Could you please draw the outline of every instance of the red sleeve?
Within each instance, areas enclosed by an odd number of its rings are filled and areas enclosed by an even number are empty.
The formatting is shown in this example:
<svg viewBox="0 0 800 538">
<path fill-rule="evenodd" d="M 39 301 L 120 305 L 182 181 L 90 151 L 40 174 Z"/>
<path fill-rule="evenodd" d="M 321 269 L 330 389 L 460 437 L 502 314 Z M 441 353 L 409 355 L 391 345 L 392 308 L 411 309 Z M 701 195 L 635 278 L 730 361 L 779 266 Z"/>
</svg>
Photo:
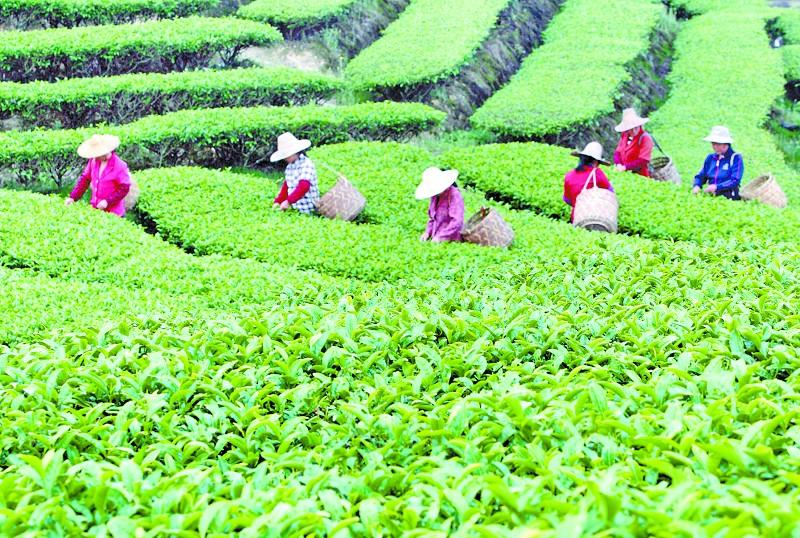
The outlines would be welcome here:
<svg viewBox="0 0 800 538">
<path fill-rule="evenodd" d="M 650 163 L 648 162 L 650 161 L 642 158 L 638 158 L 632 160 L 625 169 L 635 172 L 639 172 Z"/>
<path fill-rule="evenodd" d="M 83 196 L 89 185 L 91 176 L 90 169 L 92 162 L 91 158 L 87 163 L 87 164 L 84 170 L 70 194 L 70 198 L 77 201 Z"/>
<path fill-rule="evenodd" d="M 130 175 L 127 166 L 124 165 L 120 168 L 118 176 L 114 180 L 116 185 L 112 195 L 107 198 L 108 205 L 111 206 L 123 200 L 128 193 L 131 185 Z"/>
<path fill-rule="evenodd" d="M 297 187 L 294 190 L 287 198 L 290 204 L 293 204 L 303 198 L 310 188 L 311 184 L 309 180 L 300 180 Z"/>
<path fill-rule="evenodd" d="M 278 195 L 274 200 L 274 203 L 280 204 L 281 203 L 287 199 L 288 189 L 287 183 L 284 181 Z"/>
<path fill-rule="evenodd" d="M 638 155 L 639 159 L 644 162 L 649 162 L 652 158 L 652 153 L 654 145 L 652 137 L 645 133 L 641 138 L 640 150 Z"/>
<path fill-rule="evenodd" d="M 621 164 L 621 160 L 620 153 L 619 151 L 615 151 L 613 156 L 613 160 L 614 164 Z"/>
<path fill-rule="evenodd" d="M 564 182 L 564 189 L 563 198 L 564 202 L 571 206 L 574 205 L 574 201 L 572 199 L 569 187 L 569 181 L 568 183 L 569 174 L 566 174 Z"/>
</svg>

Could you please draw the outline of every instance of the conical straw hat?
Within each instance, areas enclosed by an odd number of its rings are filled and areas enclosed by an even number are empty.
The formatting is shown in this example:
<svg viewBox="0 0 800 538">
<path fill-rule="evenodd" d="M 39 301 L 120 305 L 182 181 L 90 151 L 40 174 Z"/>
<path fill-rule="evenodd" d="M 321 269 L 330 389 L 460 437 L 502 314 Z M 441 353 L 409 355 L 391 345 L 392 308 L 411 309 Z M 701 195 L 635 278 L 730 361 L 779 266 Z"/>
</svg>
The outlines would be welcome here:
<svg viewBox="0 0 800 538">
<path fill-rule="evenodd" d="M 730 144 L 734 142 L 731 136 L 728 128 L 724 126 L 714 126 L 711 130 L 710 134 L 703 139 L 706 141 L 715 143 L 726 144 Z"/>
<path fill-rule="evenodd" d="M 627 108 L 623 110 L 623 115 L 621 123 L 614 128 L 618 132 L 624 132 L 643 125 L 649 121 L 649 118 L 640 117 L 633 108 Z"/>
<path fill-rule="evenodd" d="M 430 167 L 423 172 L 421 184 L 417 187 L 415 194 L 416 198 L 421 200 L 433 197 L 443 192 L 455 182 L 459 174 L 458 170 L 449 170 L 443 171 L 436 167 Z"/>
<path fill-rule="evenodd" d="M 307 149 L 311 146 L 311 142 L 308 140 L 298 140 L 292 133 L 286 132 L 277 137 L 277 151 L 272 154 L 270 158 L 270 162 L 276 162 L 284 159 L 290 156 L 301 152 Z"/>
<path fill-rule="evenodd" d="M 92 136 L 81 144 L 77 150 L 78 155 L 85 159 L 90 159 L 97 158 L 110 153 L 119 147 L 120 143 L 120 139 L 113 135 L 96 135 Z"/>
<path fill-rule="evenodd" d="M 590 157 L 596 160 L 605 165 L 611 164 L 603 158 L 603 148 L 601 144 L 597 142 L 589 142 L 582 151 L 575 151 L 571 152 L 571 155 L 576 156 L 581 156 L 581 155 Z"/>
</svg>

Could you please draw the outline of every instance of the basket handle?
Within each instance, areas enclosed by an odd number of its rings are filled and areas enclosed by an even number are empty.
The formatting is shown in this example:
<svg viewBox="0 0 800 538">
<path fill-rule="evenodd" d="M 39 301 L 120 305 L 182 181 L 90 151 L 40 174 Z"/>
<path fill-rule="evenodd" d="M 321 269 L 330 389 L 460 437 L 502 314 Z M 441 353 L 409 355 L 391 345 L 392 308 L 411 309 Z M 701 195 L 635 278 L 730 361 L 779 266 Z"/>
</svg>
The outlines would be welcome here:
<svg viewBox="0 0 800 538">
<path fill-rule="evenodd" d="M 658 143 L 654 136 L 650 133 L 648 133 L 653 141 L 654 145 L 663 156 L 668 157 L 668 156 L 661 147 Z"/>
<path fill-rule="evenodd" d="M 346 176 L 340 172 L 336 169 L 330 166 L 324 162 L 317 160 L 316 163 L 318 164 L 323 168 L 335 174 L 338 178 L 347 180 Z"/>
<path fill-rule="evenodd" d="M 587 179 L 582 190 L 584 190 L 587 188 L 590 181 L 593 181 L 594 185 L 593 188 L 597 188 L 596 177 L 597 168 L 593 168 L 592 171 L 587 178 Z"/>
</svg>

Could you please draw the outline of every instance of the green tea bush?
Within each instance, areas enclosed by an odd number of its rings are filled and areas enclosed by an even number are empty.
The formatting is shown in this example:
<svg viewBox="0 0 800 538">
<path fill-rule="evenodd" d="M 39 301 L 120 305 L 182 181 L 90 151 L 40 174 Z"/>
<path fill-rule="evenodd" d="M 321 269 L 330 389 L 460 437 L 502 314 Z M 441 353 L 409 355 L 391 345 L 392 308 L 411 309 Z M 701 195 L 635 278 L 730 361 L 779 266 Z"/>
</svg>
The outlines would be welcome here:
<svg viewBox="0 0 800 538">
<path fill-rule="evenodd" d="M 776 18 L 775 27 L 785 38 L 786 42 L 792 44 L 800 44 L 800 15 L 794 10 L 790 10 L 780 10 L 780 16 Z"/>
<path fill-rule="evenodd" d="M 124 290 L 137 290 L 133 295 L 143 304 L 142 294 L 153 292 L 153 306 L 160 296 L 177 296 L 183 299 L 167 304 L 180 305 L 187 313 L 212 309 L 224 312 L 236 311 L 247 305 L 277 304 L 281 301 L 316 300 L 326 296 L 328 288 L 347 289 L 347 285 L 325 277 L 247 260 L 236 260 L 215 256 L 199 258 L 190 255 L 156 237 L 147 234 L 134 223 L 90 208 L 82 203 L 66 209 L 61 198 L 0 189 L 0 265 L 16 269 L 31 269 L 51 278 L 73 283 L 79 290 L 85 284 L 93 286 L 99 283 L 115 293 L 100 296 L 98 300 L 111 301 L 110 297 L 124 295 Z M 88 306 L 94 299 L 85 297 Z M 240 281 L 235 287 L 229 283 Z"/>
<path fill-rule="evenodd" d="M 335 107 L 322 106 L 229 108 L 181 111 L 161 116 L 150 116 L 122 126 L 68 130 L 9 132 L 0 133 L 0 168 L 22 185 L 37 181 L 55 181 L 59 184 L 76 171 L 78 162 L 74 155 L 76 147 L 91 134 L 100 130 L 119 136 L 122 140 L 121 155 L 134 168 L 172 164 L 203 164 L 211 166 L 252 166 L 267 164 L 277 136 L 287 130 L 320 144 L 367 138 L 384 139 L 399 139 L 433 128 L 443 121 L 445 114 L 421 104 L 384 102 Z"/>
<path fill-rule="evenodd" d="M 415 0 L 396 21 L 387 27 L 381 38 L 362 52 L 346 66 L 345 75 L 355 89 L 372 90 L 383 88 L 416 86 L 422 83 L 432 83 L 455 74 L 470 61 L 481 44 L 495 26 L 499 15 L 509 4 L 509 0 Z M 441 46 L 443 38 L 448 46 Z"/>
<path fill-rule="evenodd" d="M 338 70 L 343 68 L 348 61 L 379 38 L 383 30 L 407 8 L 412 0 L 306 0 L 292 3 L 285 0 L 254 0 L 239 8 L 235 16 L 262 22 L 267 22 L 279 28 L 285 39 L 312 42 L 324 49 L 332 67 Z"/>
<path fill-rule="evenodd" d="M 544 33 L 544 44 L 533 51 L 510 82 L 486 101 L 470 119 L 475 127 L 491 131 L 504 138 L 528 139 L 552 135 L 590 123 L 613 112 L 620 87 L 633 76 L 626 69 L 626 65 L 648 49 L 650 36 L 659 20 L 663 9 L 660 3 L 649 0 L 611 0 L 599 2 L 595 0 L 568 0 Z"/>
<path fill-rule="evenodd" d="M 257 177 L 196 168 L 149 169 L 136 175 L 142 187 L 141 209 L 155 224 L 160 234 L 179 245 L 200 254 L 216 254 L 268 261 L 336 276 L 371 281 L 396 280 L 418 276 L 452 278 L 468 268 L 466 252 L 480 248 L 465 244 L 439 245 L 422 244 L 419 239 L 427 221 L 427 205 L 419 201 L 414 215 L 414 228 L 405 228 L 400 225 L 413 219 L 411 214 L 398 214 L 397 218 L 382 223 L 378 215 L 383 216 L 380 207 L 373 211 L 375 221 L 360 225 L 271 210 L 272 201 L 280 185 Z M 499 249 L 488 249 L 482 254 L 479 266 L 513 258 L 511 252 Z M 351 177 L 359 187 L 372 179 Z M 323 193 L 333 181 L 331 177 L 322 184 Z M 368 207 L 382 204 L 373 197 L 368 202 Z M 413 199 L 413 190 L 405 193 L 404 199 Z M 204 214 L 202 224 L 196 219 L 196 214 Z M 469 203 L 469 210 L 477 210 L 476 203 Z"/>
<path fill-rule="evenodd" d="M 355 4 L 364 0 L 313 0 L 300 3 L 287 0 L 255 0 L 239 8 L 236 14 L 239 17 L 272 24 L 290 33 L 300 31 L 309 26 L 316 28 L 323 26 L 347 14 Z"/>
<path fill-rule="evenodd" d="M 78 78 L 56 82 L 0 83 L 0 119 L 16 118 L 24 127 L 76 128 L 99 123 L 117 124 L 129 122 L 147 115 L 168 113 L 183 109 L 269 105 L 297 105 L 322 101 L 330 97 L 343 86 L 335 77 L 284 68 L 245 68 L 228 70 L 190 71 L 165 74 L 132 74 L 108 77 Z"/>
<path fill-rule="evenodd" d="M 788 45 L 783 48 L 783 58 L 785 69 L 786 78 L 790 81 L 796 81 L 800 80 L 800 44 Z"/>
<path fill-rule="evenodd" d="M 610 250 L 564 263 L 562 268 L 517 267 L 504 280 L 471 290 L 451 283 L 343 295 L 339 301 L 275 309 L 203 330 L 187 331 L 130 328 L 126 323 L 2 351 L 2 452 L 5 516 L 0 522 L 2 533 L 45 532 L 56 534 L 152 532 L 165 527 L 186 535 L 238 534 L 244 536 L 368 535 L 378 527 L 388 535 L 459 532 L 511 537 L 521 533 L 576 536 L 615 532 L 622 535 L 680 534 L 686 529 L 735 527 L 749 534 L 788 535 L 795 526 L 799 487 L 795 482 L 797 372 L 795 314 L 777 293 L 796 299 L 797 279 L 773 269 L 752 275 L 749 290 L 738 288 L 733 275 L 741 261 L 714 260 L 722 278 L 698 268 L 647 265 L 657 251 L 669 262 L 668 246 L 619 256 Z"/>
<path fill-rule="evenodd" d="M 178 320 L 184 311 L 200 318 L 221 315 L 217 312 L 204 307 L 191 295 L 170 295 L 155 289 L 142 290 L 109 285 L 102 283 L 87 283 L 54 278 L 26 269 L 10 269 L 0 266 L 0 284 L 5 291 L 0 296 L 0 310 L 3 314 L 0 324 L 0 344 L 6 344 L 22 340 L 31 341 L 45 338 L 53 332 L 91 330 L 112 320 L 116 322 L 140 316 L 149 320 L 157 320 L 166 328 L 171 320 Z"/>
<path fill-rule="evenodd" d="M 12 31 L 4 32 L 0 48 L 0 81 L 28 82 L 34 80 L 54 81 L 62 78 L 103 76 L 137 72 L 160 72 L 179 71 L 206 66 L 216 55 L 226 64 L 231 65 L 242 48 L 255 45 L 267 45 L 281 40 L 282 36 L 275 28 L 264 24 L 232 18 L 187 17 L 179 19 L 145 22 L 132 25 L 111 25 L 62 29 L 50 29 L 22 32 Z"/>
<path fill-rule="evenodd" d="M 746 0 L 736 0 L 732 1 L 726 0 L 666 0 L 665 3 L 674 9 L 680 10 L 689 16 L 704 14 L 717 10 L 724 10 L 730 8 L 752 9 L 754 7 L 765 7 L 765 2 Z"/>
<path fill-rule="evenodd" d="M 786 78 L 790 81 L 795 81 L 800 80 L 800 17 L 792 10 L 782 10 L 780 15 L 776 20 L 774 26 L 778 33 L 784 36 L 787 45 L 782 48 Z"/>
<path fill-rule="evenodd" d="M 117 24 L 132 22 L 146 18 L 168 18 L 183 17 L 205 11 L 217 5 L 219 0 L 32 0 L 4 0 L 0 5 L 0 21 L 20 29 L 43 26 L 54 27 L 70 27 L 82 25 Z"/>
<path fill-rule="evenodd" d="M 669 77 L 671 87 L 670 98 L 651 117 L 653 121 L 648 125 L 662 146 L 674 159 L 678 169 L 685 180 L 693 177 L 701 167 L 704 157 L 711 151 L 710 144 L 702 140 L 714 125 L 728 125 L 735 141 L 734 148 L 744 156 L 746 173 L 744 183 L 764 173 L 772 172 L 790 199 L 790 205 L 800 192 L 795 172 L 789 169 L 771 134 L 763 127 L 772 110 L 773 103 L 785 94 L 781 50 L 770 49 L 765 27 L 769 12 L 757 7 L 738 8 L 702 15 L 686 22 L 676 41 L 676 59 Z M 724 57 L 727 68 L 721 70 L 708 62 L 709 57 Z M 708 31 L 709 25 L 720 19 L 727 21 L 711 36 Z M 715 84 L 708 84 L 709 77 L 714 77 Z M 742 85 L 743 78 L 750 82 Z"/>
</svg>

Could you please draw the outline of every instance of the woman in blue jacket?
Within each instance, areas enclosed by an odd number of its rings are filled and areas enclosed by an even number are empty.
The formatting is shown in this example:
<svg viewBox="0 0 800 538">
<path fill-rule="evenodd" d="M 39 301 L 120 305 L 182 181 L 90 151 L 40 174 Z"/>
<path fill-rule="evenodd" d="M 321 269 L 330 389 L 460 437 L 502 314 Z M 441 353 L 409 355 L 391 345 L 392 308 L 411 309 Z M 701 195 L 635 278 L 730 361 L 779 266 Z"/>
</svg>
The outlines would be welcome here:
<svg viewBox="0 0 800 538">
<path fill-rule="evenodd" d="M 732 200 L 740 200 L 739 189 L 744 171 L 743 157 L 734 151 L 731 145 L 733 140 L 727 127 L 714 125 L 709 136 L 703 139 L 712 143 L 713 152 L 707 156 L 700 171 L 695 177 L 692 193 L 697 194 L 703 190 L 711 195 L 722 196 Z"/>
</svg>

